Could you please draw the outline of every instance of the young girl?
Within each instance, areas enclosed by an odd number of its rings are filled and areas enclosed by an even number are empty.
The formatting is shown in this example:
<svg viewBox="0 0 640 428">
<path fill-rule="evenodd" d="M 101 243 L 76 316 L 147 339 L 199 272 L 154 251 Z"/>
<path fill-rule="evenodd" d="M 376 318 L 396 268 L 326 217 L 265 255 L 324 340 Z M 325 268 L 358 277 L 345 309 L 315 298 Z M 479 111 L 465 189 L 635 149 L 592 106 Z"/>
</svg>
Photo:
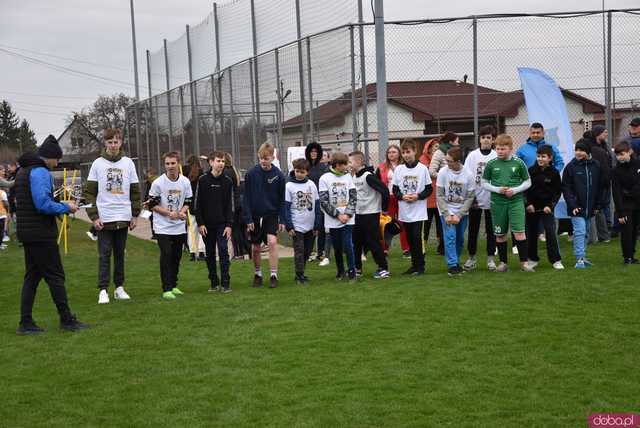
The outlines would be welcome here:
<svg viewBox="0 0 640 428">
<path fill-rule="evenodd" d="M 187 238 L 187 242 L 190 254 L 190 261 L 195 261 L 197 256 L 197 260 L 204 261 L 205 259 L 205 249 L 204 242 L 198 231 L 198 225 L 195 216 L 190 212 L 189 217 Z M 197 156 L 193 155 L 187 159 L 187 164 L 183 174 L 189 179 L 192 190 L 192 194 L 196 193 L 197 186 L 199 177 L 204 174 L 200 164 L 200 162 Z"/>
<path fill-rule="evenodd" d="M 437 251 L 437 255 L 444 255 L 444 247 L 442 229 L 442 225 L 439 220 L 439 216 L 436 199 L 436 192 L 433 192 L 427 199 L 427 205 L 428 219 L 425 221 L 423 229 L 423 243 L 425 250 L 427 245 L 432 221 L 435 219 L 436 233 L 438 242 Z M 420 158 L 420 162 L 429 168 L 434 154 L 439 148 L 439 139 L 435 138 L 428 141 L 423 148 L 423 152 Z M 434 179 L 432 184 L 435 189 L 436 183 Z"/>
</svg>

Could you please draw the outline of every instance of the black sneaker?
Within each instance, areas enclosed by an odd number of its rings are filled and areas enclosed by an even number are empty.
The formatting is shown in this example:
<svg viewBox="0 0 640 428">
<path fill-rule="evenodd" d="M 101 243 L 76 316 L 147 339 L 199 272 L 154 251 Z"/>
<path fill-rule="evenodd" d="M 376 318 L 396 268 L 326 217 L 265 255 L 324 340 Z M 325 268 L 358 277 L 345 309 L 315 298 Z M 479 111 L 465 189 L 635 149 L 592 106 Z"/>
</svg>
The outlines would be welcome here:
<svg viewBox="0 0 640 428">
<path fill-rule="evenodd" d="M 19 335 L 31 335 L 36 334 L 43 333 L 45 330 L 35 324 L 36 323 L 32 321 L 30 322 L 20 323 L 18 329 L 16 330 L 16 334 Z"/>
<path fill-rule="evenodd" d="M 258 275 L 254 275 L 253 284 L 252 286 L 255 288 L 259 288 L 263 286 L 263 280 L 262 276 Z"/>
<path fill-rule="evenodd" d="M 193 262 L 196 261 L 196 257 L 195 253 L 190 253 L 190 256 L 189 261 Z"/>
<path fill-rule="evenodd" d="M 221 292 L 224 293 L 231 293 L 232 291 L 232 289 L 228 286 L 224 287 L 222 287 Z"/>
<path fill-rule="evenodd" d="M 269 288 L 276 288 L 278 285 L 278 280 L 277 276 L 272 275 L 270 278 L 270 283 Z"/>
<path fill-rule="evenodd" d="M 204 261 L 206 260 L 206 256 L 204 252 L 200 252 L 198 255 L 198 261 Z"/>
<path fill-rule="evenodd" d="M 351 283 L 356 282 L 358 277 L 357 272 L 356 270 L 350 270 L 348 273 L 348 281 Z"/>
<path fill-rule="evenodd" d="M 345 272 L 338 272 L 336 275 L 336 280 L 339 281 L 343 281 L 348 278 Z"/>
<path fill-rule="evenodd" d="M 300 274 L 296 274 L 295 279 L 295 283 L 299 285 L 305 285 L 306 281 L 304 275 Z"/>
<path fill-rule="evenodd" d="M 220 287 L 221 286 L 212 284 L 209 289 L 208 291 L 211 293 L 220 291 Z"/>
<path fill-rule="evenodd" d="M 410 268 L 406 270 L 406 271 L 401 274 L 403 275 L 412 275 L 416 272 L 414 268 L 412 267 L 410 267 Z"/>
<path fill-rule="evenodd" d="M 448 269 L 448 275 L 453 277 L 454 276 L 459 276 L 463 274 L 464 270 L 458 265 L 454 266 L 453 266 Z"/>
<path fill-rule="evenodd" d="M 640 264 L 640 262 L 638 259 L 634 258 L 626 258 L 628 259 L 624 259 L 624 265 L 631 265 Z"/>
<path fill-rule="evenodd" d="M 72 314 L 71 318 L 65 321 L 61 321 L 60 326 L 61 330 L 67 331 L 74 332 L 90 328 L 90 325 L 81 322 Z"/>
</svg>

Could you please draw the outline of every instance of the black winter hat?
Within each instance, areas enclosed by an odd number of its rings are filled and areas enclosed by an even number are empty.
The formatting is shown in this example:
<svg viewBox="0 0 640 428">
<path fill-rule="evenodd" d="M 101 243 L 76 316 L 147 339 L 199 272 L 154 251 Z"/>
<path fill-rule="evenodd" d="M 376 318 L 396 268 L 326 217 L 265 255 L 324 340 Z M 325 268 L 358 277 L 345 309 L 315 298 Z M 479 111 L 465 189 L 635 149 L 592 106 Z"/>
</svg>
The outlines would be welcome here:
<svg viewBox="0 0 640 428">
<path fill-rule="evenodd" d="M 640 126 L 640 117 L 635 117 L 630 121 L 629 125 L 635 127 Z"/>
<path fill-rule="evenodd" d="M 57 139 L 53 135 L 49 135 L 40 146 L 38 149 L 38 156 L 48 159 L 58 159 L 62 158 L 63 154 L 62 150 L 58 143 Z"/>
<path fill-rule="evenodd" d="M 591 154 L 591 146 L 588 141 L 585 140 L 585 139 L 581 139 L 576 142 L 575 146 L 575 150 L 579 150 L 584 152 L 588 154 Z"/>
<path fill-rule="evenodd" d="M 602 125 L 596 125 L 594 126 L 593 126 L 592 130 L 594 137 L 597 137 L 603 133 L 606 129 L 606 127 Z"/>
</svg>

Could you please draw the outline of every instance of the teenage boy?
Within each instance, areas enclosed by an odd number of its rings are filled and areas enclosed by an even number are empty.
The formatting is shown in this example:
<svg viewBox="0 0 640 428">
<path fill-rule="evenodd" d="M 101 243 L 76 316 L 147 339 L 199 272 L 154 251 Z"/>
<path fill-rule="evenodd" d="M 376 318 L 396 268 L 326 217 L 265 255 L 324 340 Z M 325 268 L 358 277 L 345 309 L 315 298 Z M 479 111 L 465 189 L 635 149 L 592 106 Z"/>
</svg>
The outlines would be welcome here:
<svg viewBox="0 0 640 428">
<path fill-rule="evenodd" d="M 617 160 L 617 164 L 613 171 L 613 195 L 616 211 L 615 217 L 621 228 L 621 243 L 623 256 L 625 265 L 637 264 L 640 263 L 635 257 L 635 249 L 638 232 L 640 225 L 640 160 L 636 158 L 632 157 L 632 150 L 628 142 L 622 142 L 615 145 L 614 151 Z"/>
<path fill-rule="evenodd" d="M 378 267 L 373 277 L 379 279 L 389 277 L 388 264 L 382 247 L 380 231 L 380 212 L 388 210 L 389 194 L 387 186 L 375 175 L 373 167 L 366 166 L 364 153 L 356 151 L 349 154 L 349 164 L 357 194 L 355 224 L 353 235 L 356 271 L 362 274 L 362 258 L 363 248 L 367 248 L 371 253 Z"/>
<path fill-rule="evenodd" d="M 186 242 L 186 222 L 187 212 L 192 200 L 192 189 L 189 179 L 180 174 L 180 155 L 176 152 L 170 152 L 162 156 L 166 172 L 154 181 L 149 192 L 148 207 L 157 215 L 154 219 L 153 227 L 160 250 L 160 268 L 162 287 L 163 292 L 162 297 L 168 300 L 174 300 L 176 296 L 184 294 L 177 286 L 180 263 L 182 255 L 182 249 Z"/>
<path fill-rule="evenodd" d="M 302 285 L 307 284 L 309 279 L 305 275 L 305 263 L 309 259 L 313 246 L 314 239 L 322 225 L 318 191 L 314 182 L 308 178 L 311 165 L 307 159 L 296 159 L 293 163 L 293 169 L 285 189 L 285 200 L 286 204 L 285 221 L 286 230 L 293 240 L 295 272 L 295 283 Z"/>
<path fill-rule="evenodd" d="M 531 182 L 526 165 L 520 158 L 513 156 L 513 140 L 509 135 L 501 134 L 496 138 L 495 145 L 497 157 L 489 161 L 485 168 L 482 179 L 482 186 L 491 193 L 491 213 L 500 261 L 496 272 L 508 272 L 507 243 L 507 233 L 510 227 L 516 241 L 522 271 L 529 272 L 535 271 L 527 264 L 527 244 L 525 230 L 525 219 L 524 192 L 531 186 Z"/>
<path fill-rule="evenodd" d="M 477 245 L 481 221 L 484 213 L 484 220 L 486 239 L 487 263 L 487 267 L 489 271 L 495 271 L 496 267 L 494 259 L 496 244 L 491 215 L 490 206 L 491 193 L 482 187 L 482 178 L 486 165 L 490 160 L 494 159 L 498 156 L 493 148 L 496 134 L 495 127 L 488 125 L 479 129 L 479 141 L 480 147 L 469 153 L 465 162 L 465 168 L 471 174 L 474 179 L 474 184 L 475 200 L 469 212 L 468 222 L 469 226 L 469 233 L 467 246 L 469 257 L 463 266 L 464 270 L 474 270 L 477 266 L 477 262 L 476 258 L 477 250 Z"/>
<path fill-rule="evenodd" d="M 98 304 L 109 304 L 108 288 L 110 281 L 111 257 L 113 253 L 114 265 L 113 278 L 115 286 L 114 299 L 119 300 L 129 300 L 130 297 L 124 288 L 125 276 L 125 264 L 124 257 L 128 230 L 133 230 L 137 224 L 137 217 L 140 212 L 140 193 L 139 182 L 134 163 L 129 157 L 124 156 L 122 149 L 122 137 L 120 129 L 106 129 L 103 134 L 105 148 L 102 152 L 100 157 L 93 162 L 89 172 L 84 196 L 88 204 L 93 204 L 86 211 L 97 232 L 99 260 L 98 287 L 99 291 Z"/>
<path fill-rule="evenodd" d="M 22 243 L 25 259 L 25 271 L 21 297 L 21 316 L 17 334 L 24 335 L 41 333 L 45 331 L 35 323 L 32 317 L 32 311 L 38 286 L 42 278 L 46 281 L 60 317 L 60 328 L 69 331 L 76 331 L 90 327 L 78 321 L 69 308 L 65 284 L 65 275 L 57 242 L 58 231 L 56 217 L 60 215 L 77 212 L 78 207 L 74 201 L 59 203 L 53 199 L 53 179 L 49 171 L 57 166 L 63 152 L 54 136 L 49 135 L 39 147 L 37 153 L 29 152 L 22 155 L 19 160 L 21 166 L 15 180 L 15 189 L 17 224 L 17 239 Z"/>
<path fill-rule="evenodd" d="M 252 244 L 252 256 L 255 270 L 253 283 L 253 287 L 259 287 L 263 286 L 261 264 L 261 243 L 268 244 L 269 250 L 270 280 L 270 288 L 276 288 L 278 284 L 278 260 L 277 233 L 284 230 L 285 206 L 285 178 L 280 169 L 273 165 L 275 149 L 271 143 L 263 143 L 258 150 L 259 163 L 249 170 L 245 176 L 245 189 L 243 197 L 243 213 Z"/>
<path fill-rule="evenodd" d="M 319 182 L 319 194 L 321 206 L 324 213 L 324 223 L 330 234 L 334 251 L 337 272 L 336 279 L 340 281 L 346 279 L 343 256 L 346 252 L 348 267 L 347 273 L 349 281 L 356 281 L 355 260 L 352 238 L 353 228 L 355 222 L 355 215 L 357 203 L 357 192 L 351 176 L 348 172 L 348 156 L 341 152 L 337 152 L 332 155 L 330 166 L 330 171 L 322 175 Z"/>
<path fill-rule="evenodd" d="M 224 173 L 225 165 L 225 153 L 220 151 L 214 151 L 208 157 L 208 162 L 211 169 L 209 173 L 202 175 L 198 180 L 194 200 L 194 212 L 200 233 L 204 240 L 210 284 L 209 292 L 221 291 L 225 293 L 231 292 L 230 284 L 228 242 L 231 237 L 233 221 L 233 183 L 231 178 Z M 218 276 L 216 266 L 216 247 L 219 254 L 220 278 Z"/>
<path fill-rule="evenodd" d="M 462 149 L 458 146 L 453 146 L 446 153 L 446 166 L 439 171 L 436 182 L 437 202 L 443 229 L 443 237 L 445 248 L 445 254 L 449 276 L 457 276 L 464 272 L 459 262 L 464 243 L 464 237 L 469 211 L 473 203 L 475 194 L 473 176 L 462 166 Z"/>
<path fill-rule="evenodd" d="M 394 171 L 392 182 L 394 195 L 399 200 L 399 213 L 398 218 L 405 228 L 411 254 L 411 267 L 402 274 L 409 275 L 423 275 L 425 270 L 425 263 L 422 245 L 422 226 L 427 217 L 427 205 L 425 200 L 432 192 L 432 182 L 427 167 L 416 159 L 416 144 L 414 140 L 406 139 L 401 146 L 401 154 L 405 164 L 398 165 Z"/>
<path fill-rule="evenodd" d="M 539 224 L 543 223 L 546 239 L 547 256 L 554 269 L 559 270 L 564 269 L 559 251 L 556 230 L 556 223 L 554 215 L 554 208 L 562 193 L 562 186 L 560 174 L 553 165 L 553 149 L 547 145 L 543 145 L 537 148 L 537 163 L 528 169 L 532 185 L 526 192 L 526 234 L 528 238 L 528 263 L 533 269 L 539 264 L 538 249 L 538 236 Z"/>
<path fill-rule="evenodd" d="M 573 240 L 573 247 L 576 260 L 575 269 L 582 269 L 592 266 L 592 262 L 586 258 L 586 239 L 589 234 L 590 219 L 605 203 L 606 177 L 602 174 L 599 163 L 591 158 L 590 153 L 591 149 L 588 140 L 580 139 L 575 146 L 575 158 L 565 167 L 562 177 L 562 183 L 563 195 L 567 205 L 567 211 L 571 218 L 574 233 Z"/>
</svg>

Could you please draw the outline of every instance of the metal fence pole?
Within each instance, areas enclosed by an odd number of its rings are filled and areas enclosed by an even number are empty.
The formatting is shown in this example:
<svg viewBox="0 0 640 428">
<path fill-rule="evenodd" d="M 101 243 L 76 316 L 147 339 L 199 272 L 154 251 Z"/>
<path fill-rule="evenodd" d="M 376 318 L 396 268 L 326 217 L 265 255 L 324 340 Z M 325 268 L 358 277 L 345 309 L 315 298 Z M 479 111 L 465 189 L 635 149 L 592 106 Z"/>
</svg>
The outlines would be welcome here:
<svg viewBox="0 0 640 428">
<path fill-rule="evenodd" d="M 251 126 L 252 136 L 253 158 L 257 157 L 257 139 L 256 116 L 256 101 L 254 96 L 254 92 L 255 91 L 251 90 L 251 96 L 252 118 L 252 128 Z M 248 60 L 250 61 L 249 65 L 250 83 L 252 89 L 255 82 L 254 75 L 254 70 L 253 66 L 255 61 L 256 61 L 257 57 L 253 57 L 255 58 Z"/>
<path fill-rule="evenodd" d="M 236 137 L 234 116 L 233 99 L 233 88 L 232 69 L 230 66 L 227 70 L 229 77 L 229 103 L 230 119 L 230 123 L 229 127 L 230 129 L 231 149 L 232 155 L 235 160 L 236 164 L 238 164 L 239 160 L 237 153 L 237 143 L 235 137 Z"/>
<path fill-rule="evenodd" d="M 356 93 L 355 50 L 354 27 L 350 25 L 349 29 L 350 37 L 350 56 L 351 78 L 351 105 L 352 127 L 352 139 L 353 151 L 358 150 L 358 133 L 357 114 Z"/>
<path fill-rule="evenodd" d="M 172 121 L 172 117 L 171 98 L 170 87 L 169 64 L 168 59 L 167 40 L 163 39 L 165 62 L 166 84 L 167 107 L 168 109 L 169 139 L 169 151 L 173 151 L 173 144 Z"/>
<path fill-rule="evenodd" d="M 146 132 L 145 131 L 147 146 L 147 168 L 149 168 L 151 164 L 150 147 L 149 133 L 150 131 L 149 127 L 152 122 L 155 122 L 152 117 L 153 117 L 152 92 L 151 76 L 150 59 L 150 54 L 149 50 L 146 50 L 147 79 L 148 91 L 149 104 L 148 105 L 150 114 L 147 114 L 145 122 Z"/>
<path fill-rule="evenodd" d="M 150 128 L 149 130 L 151 120 L 149 116 L 150 110 L 150 104 L 151 100 L 149 100 L 149 104 L 145 103 L 144 117 L 145 121 L 145 133 L 146 155 L 146 165 L 147 171 L 151 165 L 151 161 L 150 142 L 149 134 Z"/>
<path fill-rule="evenodd" d="M 478 98 L 478 75 L 477 42 L 477 19 L 474 15 L 473 20 L 473 115 L 474 137 L 477 141 L 479 129 L 479 121 Z"/>
<path fill-rule="evenodd" d="M 299 78 L 300 96 L 300 103 L 302 123 L 302 133 L 303 145 L 307 145 L 308 142 L 306 126 L 305 109 L 305 102 L 303 62 L 302 41 L 300 6 L 300 0 L 295 0 L 296 15 L 297 37 Z"/>
<path fill-rule="evenodd" d="M 612 64 L 612 12 L 608 10 L 607 15 L 607 73 L 606 78 L 607 82 L 606 87 L 606 122 L 605 126 L 611 133 L 612 129 L 612 114 L 611 108 Z"/>
<path fill-rule="evenodd" d="M 158 119 L 158 113 L 159 115 L 158 108 L 159 110 L 158 103 L 158 98 L 154 97 L 156 100 L 155 116 L 154 123 L 155 132 L 156 140 L 156 152 L 157 156 L 156 160 L 157 164 L 157 172 L 160 173 L 161 171 L 161 156 L 160 137 Z M 152 104 L 152 109 L 154 108 Z M 153 109 L 152 113 L 153 114 Z"/>
<path fill-rule="evenodd" d="M 306 37 L 307 65 L 307 74 L 309 90 L 309 120 L 310 124 L 309 129 L 309 133 L 311 141 L 316 141 L 316 138 L 314 136 L 314 118 L 313 95 L 312 77 L 311 56 L 311 44 L 310 37 Z"/>
<path fill-rule="evenodd" d="M 186 25 L 187 52 L 188 56 L 188 66 L 189 78 L 190 94 L 192 131 L 194 135 L 194 140 L 195 146 L 193 151 L 196 156 L 200 156 L 199 127 L 199 118 L 197 104 L 197 94 L 195 94 L 197 87 L 196 83 L 193 81 L 192 64 L 192 56 L 190 34 L 190 26 Z"/>
<path fill-rule="evenodd" d="M 216 78 L 218 86 L 218 96 L 220 119 L 220 124 L 221 134 L 224 139 L 224 114 L 222 102 L 222 81 L 221 83 L 222 74 L 220 73 L 221 69 L 220 48 L 219 25 L 218 15 L 217 10 L 217 3 L 213 2 L 213 7 L 215 30 L 216 61 Z M 214 121 L 214 129 L 216 128 Z"/>
<path fill-rule="evenodd" d="M 217 150 L 217 135 L 216 112 L 216 97 L 215 90 L 216 80 L 213 74 L 210 78 L 211 92 L 211 104 L 212 126 L 212 142 L 213 150 Z"/>
<path fill-rule="evenodd" d="M 385 155 L 388 145 L 388 120 L 387 97 L 386 67 L 385 52 L 383 0 L 375 0 L 375 7 L 374 20 L 375 24 L 376 64 L 376 89 L 377 93 L 376 97 L 377 113 L 378 135 L 378 148 L 379 162 L 385 161 Z"/>
<path fill-rule="evenodd" d="M 179 89 L 180 118 L 181 136 L 181 156 L 182 160 L 186 160 L 185 153 L 186 155 L 185 148 L 185 132 L 184 103 L 184 95 L 183 97 L 184 86 L 180 86 Z"/>
<path fill-rule="evenodd" d="M 261 123 L 260 107 L 259 84 L 258 54 L 257 35 L 256 27 L 255 10 L 255 1 L 251 0 L 250 4 L 251 8 L 252 33 L 253 45 L 253 51 L 254 61 L 253 65 L 254 81 L 255 86 L 252 85 L 252 91 L 256 90 L 255 91 L 255 114 L 258 125 Z"/>
<path fill-rule="evenodd" d="M 276 93 L 277 97 L 276 108 L 277 135 L 277 144 L 280 150 L 282 149 L 283 141 L 283 130 L 282 126 L 283 120 L 283 97 L 281 83 L 280 78 L 279 55 L 279 49 L 274 50 L 276 73 Z"/>
<path fill-rule="evenodd" d="M 361 89 L 362 109 L 362 120 L 363 136 L 365 140 L 364 147 L 365 159 L 370 163 L 369 154 L 369 147 L 368 116 L 367 84 L 366 79 L 365 56 L 364 29 L 363 7 L 362 0 L 358 0 L 358 12 L 359 34 L 360 56 Z"/>
<path fill-rule="evenodd" d="M 148 92 L 150 112 L 150 119 L 153 123 L 155 134 L 157 171 L 160 172 L 160 144 L 159 137 L 158 120 L 157 97 L 153 97 L 152 96 L 152 91 L 150 58 L 150 54 L 149 50 L 146 50 L 147 70 L 148 88 Z M 154 98 L 156 99 L 156 103 L 155 116 L 154 115 L 154 109 L 153 104 Z"/>
</svg>

